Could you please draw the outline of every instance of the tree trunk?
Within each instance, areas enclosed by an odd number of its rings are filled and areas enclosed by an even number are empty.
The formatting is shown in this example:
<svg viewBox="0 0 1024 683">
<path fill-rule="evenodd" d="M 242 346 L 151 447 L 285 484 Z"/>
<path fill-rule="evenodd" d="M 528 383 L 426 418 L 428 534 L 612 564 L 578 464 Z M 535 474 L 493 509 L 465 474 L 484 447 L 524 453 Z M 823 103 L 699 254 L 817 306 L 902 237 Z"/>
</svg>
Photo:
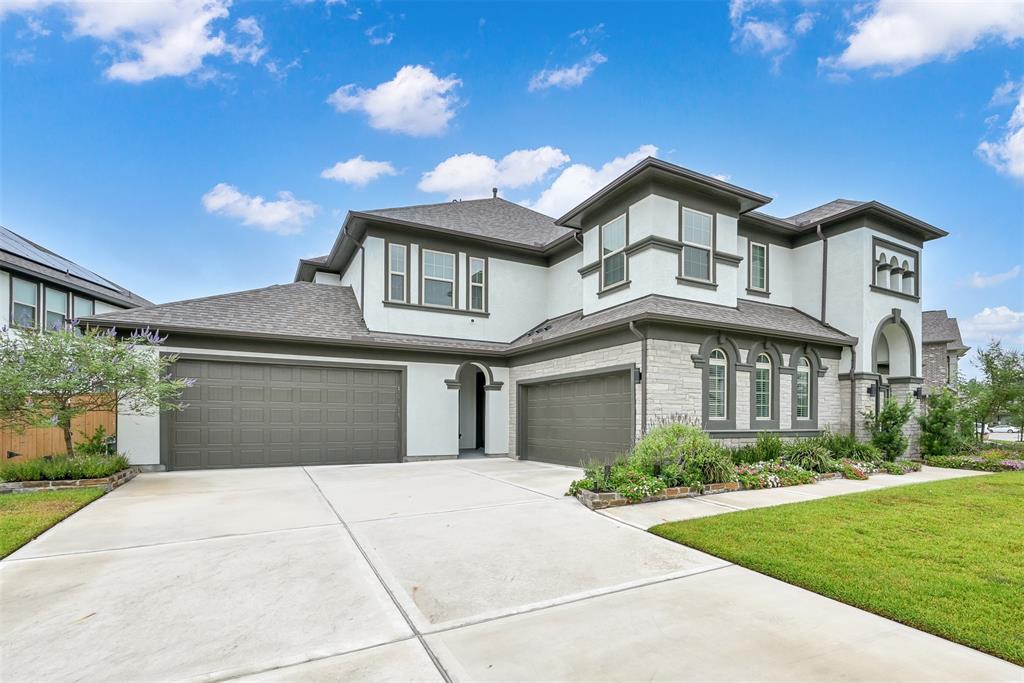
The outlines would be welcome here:
<svg viewBox="0 0 1024 683">
<path fill-rule="evenodd" d="M 66 453 L 69 457 L 74 456 L 74 446 L 70 420 L 68 423 L 61 425 L 64 436 L 66 448 Z"/>
</svg>

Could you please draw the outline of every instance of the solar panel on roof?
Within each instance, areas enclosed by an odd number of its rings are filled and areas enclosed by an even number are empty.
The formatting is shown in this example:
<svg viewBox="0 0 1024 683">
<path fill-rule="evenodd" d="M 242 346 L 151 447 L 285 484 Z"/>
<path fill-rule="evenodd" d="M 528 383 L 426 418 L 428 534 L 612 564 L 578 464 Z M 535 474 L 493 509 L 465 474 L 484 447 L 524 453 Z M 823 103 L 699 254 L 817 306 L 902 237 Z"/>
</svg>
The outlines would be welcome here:
<svg viewBox="0 0 1024 683">
<path fill-rule="evenodd" d="M 71 261 L 49 251 L 0 226 L 0 251 L 5 251 L 48 267 L 112 290 L 120 292 L 121 288 L 111 282 Z"/>
</svg>

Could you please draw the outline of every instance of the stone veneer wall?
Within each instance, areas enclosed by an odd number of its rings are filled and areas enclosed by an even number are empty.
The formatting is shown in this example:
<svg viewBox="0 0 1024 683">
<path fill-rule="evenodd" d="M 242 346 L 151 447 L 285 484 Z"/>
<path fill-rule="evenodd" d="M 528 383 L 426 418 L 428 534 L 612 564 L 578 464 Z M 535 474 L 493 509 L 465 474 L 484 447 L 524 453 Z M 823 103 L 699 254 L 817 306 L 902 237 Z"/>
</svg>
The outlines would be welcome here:
<svg viewBox="0 0 1024 683">
<path fill-rule="evenodd" d="M 910 400 L 914 407 L 914 411 L 902 431 L 909 440 L 907 456 L 915 458 L 920 456 L 920 439 L 921 429 L 917 418 L 924 413 L 924 402 L 913 396 L 913 391 L 922 386 L 921 382 L 891 383 L 891 398 L 900 403 Z"/>
<path fill-rule="evenodd" d="M 840 413 L 840 430 L 844 433 L 850 433 L 850 383 L 853 381 L 855 385 L 854 425 L 856 437 L 864 442 L 870 438 L 864 423 L 863 413 L 867 411 L 873 411 L 875 407 L 875 398 L 867 393 L 868 387 L 875 384 L 875 380 L 871 377 L 856 377 L 851 380 L 848 374 L 839 381 L 839 388 L 841 404 Z"/>
<path fill-rule="evenodd" d="M 647 381 L 648 403 L 648 428 L 660 420 L 680 417 L 699 425 L 702 417 L 702 371 L 694 366 L 691 356 L 699 352 L 699 345 L 688 342 L 648 339 L 648 374 Z"/>
<path fill-rule="evenodd" d="M 925 387 L 934 388 L 944 386 L 948 383 L 947 366 L 947 355 L 946 343 L 923 344 L 923 375 Z"/>
<path fill-rule="evenodd" d="M 547 360 L 525 365 L 510 367 L 509 422 L 509 457 L 518 458 L 517 442 L 518 382 L 525 380 L 585 371 L 596 371 L 602 368 L 633 364 L 639 369 L 641 362 L 641 345 L 639 341 Z M 635 412 L 638 437 L 640 430 L 640 411 L 641 391 L 637 386 Z"/>
</svg>

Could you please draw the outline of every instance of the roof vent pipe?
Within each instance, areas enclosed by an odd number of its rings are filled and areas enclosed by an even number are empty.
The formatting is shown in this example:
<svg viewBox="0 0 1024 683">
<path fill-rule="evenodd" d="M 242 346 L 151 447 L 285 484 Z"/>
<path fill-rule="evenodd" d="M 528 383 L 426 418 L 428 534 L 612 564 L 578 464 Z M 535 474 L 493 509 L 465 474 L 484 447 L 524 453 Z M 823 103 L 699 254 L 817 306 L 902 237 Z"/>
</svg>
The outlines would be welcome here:
<svg viewBox="0 0 1024 683">
<path fill-rule="evenodd" d="M 493 186 L 492 191 L 493 198 L 497 198 L 498 196 L 498 188 Z"/>
</svg>

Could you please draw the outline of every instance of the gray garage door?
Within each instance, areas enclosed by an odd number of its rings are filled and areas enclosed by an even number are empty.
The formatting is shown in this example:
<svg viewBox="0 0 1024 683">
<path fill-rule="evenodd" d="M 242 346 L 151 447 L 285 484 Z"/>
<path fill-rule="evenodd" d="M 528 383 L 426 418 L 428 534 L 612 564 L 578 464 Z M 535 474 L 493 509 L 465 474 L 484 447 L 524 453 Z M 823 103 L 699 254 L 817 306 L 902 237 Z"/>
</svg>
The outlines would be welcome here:
<svg viewBox="0 0 1024 683">
<path fill-rule="evenodd" d="M 188 406 L 180 412 L 164 413 L 164 462 L 171 469 L 190 469 L 390 462 L 400 461 L 402 405 L 399 371 L 386 370 L 231 362 L 183 359 L 176 362 L 175 375 L 197 379 L 194 386 L 186 390 L 183 401 Z"/>
<path fill-rule="evenodd" d="M 525 446 L 525 455 L 527 459 L 577 466 L 583 461 L 591 459 L 609 462 L 630 448 L 632 441 L 634 414 L 632 371 L 626 370 L 612 373 L 524 385 L 521 439 Z"/>
</svg>

